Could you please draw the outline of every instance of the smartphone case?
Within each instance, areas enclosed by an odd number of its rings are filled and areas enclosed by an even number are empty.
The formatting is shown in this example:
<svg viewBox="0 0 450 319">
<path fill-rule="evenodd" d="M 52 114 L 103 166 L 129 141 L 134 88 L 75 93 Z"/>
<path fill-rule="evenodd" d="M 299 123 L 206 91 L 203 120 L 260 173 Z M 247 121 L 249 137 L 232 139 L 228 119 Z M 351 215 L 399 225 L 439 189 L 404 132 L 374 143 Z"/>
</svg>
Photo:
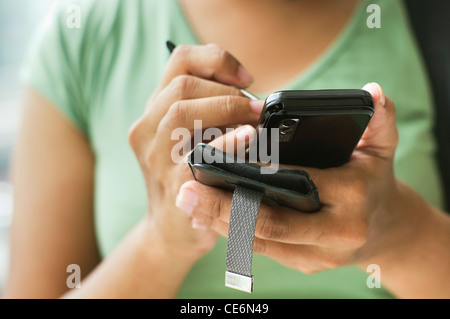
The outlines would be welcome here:
<svg viewBox="0 0 450 319">
<path fill-rule="evenodd" d="M 261 141 L 266 144 L 270 153 L 270 148 L 271 128 L 279 129 L 279 162 L 285 164 L 322 168 L 336 167 L 347 163 L 364 132 L 374 112 L 373 100 L 370 94 L 364 90 L 342 89 L 340 90 L 307 90 L 281 91 L 273 93 L 266 99 L 264 110 L 261 114 L 258 127 L 267 129 L 262 137 Z"/>
<path fill-rule="evenodd" d="M 321 206 L 320 204 L 318 191 L 316 186 L 313 182 L 308 173 L 302 170 L 288 169 L 279 169 L 275 174 L 261 174 L 260 166 L 256 164 L 247 162 L 243 163 L 239 162 L 237 158 L 211 146 L 206 144 L 198 144 L 188 157 L 188 163 L 195 179 L 203 184 L 220 188 L 234 190 L 235 186 L 237 185 L 258 191 L 264 194 L 263 202 L 275 205 L 280 205 L 288 207 L 304 212 L 311 212 L 319 210 Z"/>
</svg>

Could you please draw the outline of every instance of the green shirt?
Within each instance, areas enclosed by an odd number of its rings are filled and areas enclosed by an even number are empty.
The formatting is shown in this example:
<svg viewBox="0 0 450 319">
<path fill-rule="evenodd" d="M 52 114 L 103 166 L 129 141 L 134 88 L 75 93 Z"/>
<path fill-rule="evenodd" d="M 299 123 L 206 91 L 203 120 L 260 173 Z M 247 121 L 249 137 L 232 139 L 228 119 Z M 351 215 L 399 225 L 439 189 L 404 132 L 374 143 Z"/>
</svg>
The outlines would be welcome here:
<svg viewBox="0 0 450 319">
<path fill-rule="evenodd" d="M 176 0 L 97 0 L 93 1 L 78 1 L 81 11 L 81 28 L 69 28 L 73 12 L 67 12 L 67 3 L 63 2 L 53 14 L 32 45 L 24 73 L 25 83 L 46 97 L 88 137 L 96 156 L 95 185 L 95 220 L 99 246 L 103 256 L 107 256 L 147 211 L 146 189 L 140 168 L 127 140 L 127 132 L 132 123 L 143 114 L 146 101 L 157 86 L 169 56 L 164 42 L 169 39 L 179 44 L 194 44 L 198 42 Z M 379 83 L 396 104 L 400 140 L 395 159 L 395 175 L 407 183 L 434 205 L 442 206 L 441 187 L 435 157 L 435 142 L 432 134 L 433 110 L 427 78 L 401 2 L 389 0 L 369 1 L 379 4 L 381 9 L 381 29 L 369 29 L 366 22 L 370 14 L 366 12 L 368 3 L 363 2 L 339 38 L 312 66 L 283 88 L 272 89 L 286 89 L 361 88 L 364 84 L 374 81 Z M 259 255 L 254 255 L 253 270 L 255 278 L 254 291 L 251 295 L 224 287 L 226 240 L 222 237 L 214 249 L 198 261 L 188 276 L 178 296 L 182 298 L 386 298 L 392 297 L 385 289 L 367 288 L 366 281 L 369 274 L 355 267 L 344 267 L 311 275 L 305 275 Z M 263 97 L 271 92 L 258 92 Z"/>
</svg>

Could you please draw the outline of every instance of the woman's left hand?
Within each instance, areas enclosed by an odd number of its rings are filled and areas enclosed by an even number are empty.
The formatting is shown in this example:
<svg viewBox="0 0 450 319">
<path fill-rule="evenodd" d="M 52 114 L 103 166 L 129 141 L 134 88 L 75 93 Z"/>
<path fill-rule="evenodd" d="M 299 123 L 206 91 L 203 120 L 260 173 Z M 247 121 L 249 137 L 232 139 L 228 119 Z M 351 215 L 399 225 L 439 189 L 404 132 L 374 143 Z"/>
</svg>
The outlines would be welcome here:
<svg viewBox="0 0 450 319">
<path fill-rule="evenodd" d="M 305 273 L 312 273 L 349 264 L 367 265 L 368 261 L 382 254 L 396 253 L 401 248 L 402 242 L 406 245 L 410 244 L 416 227 L 420 225 L 420 219 L 413 215 L 405 213 L 397 202 L 397 196 L 402 185 L 395 179 L 393 169 L 393 160 L 398 138 L 395 120 L 395 107 L 392 101 L 385 96 L 380 86 L 374 83 L 364 86 L 374 97 L 375 113 L 366 131 L 348 163 L 338 168 L 323 169 L 301 168 L 308 171 L 319 191 L 319 195 L 323 208 L 317 213 L 306 213 L 283 207 L 276 207 L 262 204 L 258 215 L 255 233 L 254 251 L 271 258 L 287 266 Z M 180 188 L 179 199 L 192 217 L 223 236 L 227 236 L 232 193 L 206 186 L 194 181 L 189 181 Z"/>
</svg>

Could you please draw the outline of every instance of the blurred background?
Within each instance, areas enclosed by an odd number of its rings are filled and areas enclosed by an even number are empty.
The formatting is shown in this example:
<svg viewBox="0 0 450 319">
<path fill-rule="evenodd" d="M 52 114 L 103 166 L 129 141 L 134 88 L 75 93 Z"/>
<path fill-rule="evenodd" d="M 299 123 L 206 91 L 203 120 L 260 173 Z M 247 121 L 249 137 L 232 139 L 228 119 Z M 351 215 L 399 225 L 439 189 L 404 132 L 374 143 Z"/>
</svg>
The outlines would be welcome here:
<svg viewBox="0 0 450 319">
<path fill-rule="evenodd" d="M 12 218 L 13 206 L 13 189 L 9 181 L 10 159 L 19 128 L 21 115 L 21 104 L 23 91 L 19 76 L 20 70 L 28 44 L 38 26 L 45 18 L 55 0 L 0 0 L 0 7 L 0 294 L 8 272 L 9 251 L 8 246 L 9 229 Z"/>
</svg>

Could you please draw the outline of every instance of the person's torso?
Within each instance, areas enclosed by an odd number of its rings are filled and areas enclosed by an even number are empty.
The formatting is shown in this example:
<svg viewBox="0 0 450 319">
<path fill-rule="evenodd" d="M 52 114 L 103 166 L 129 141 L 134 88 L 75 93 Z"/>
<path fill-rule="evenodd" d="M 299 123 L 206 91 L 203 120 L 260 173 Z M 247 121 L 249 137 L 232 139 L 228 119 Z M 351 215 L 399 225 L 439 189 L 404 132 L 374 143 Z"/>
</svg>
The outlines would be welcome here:
<svg viewBox="0 0 450 319">
<path fill-rule="evenodd" d="M 146 102 L 157 86 L 169 55 L 165 46 L 167 39 L 179 44 L 193 44 L 197 42 L 176 0 L 158 1 L 139 0 L 127 1 L 97 1 L 86 17 L 85 44 L 83 55 L 83 68 L 81 72 L 86 99 L 89 103 L 89 135 L 96 158 L 95 187 L 95 220 L 99 246 L 103 256 L 107 256 L 130 230 L 147 212 L 147 193 L 140 168 L 127 139 L 129 127 L 143 114 Z M 400 141 L 395 160 L 395 175 L 414 188 L 434 205 L 441 205 L 442 201 L 435 157 L 435 144 L 431 129 L 433 113 L 427 80 L 414 42 L 411 36 L 400 1 L 374 1 L 381 7 L 381 29 L 370 29 L 366 23 L 370 13 L 365 13 L 367 4 L 363 4 L 338 40 L 307 70 L 283 88 L 290 89 L 359 88 L 369 82 L 378 82 L 396 104 Z M 250 295 L 224 287 L 226 239 L 221 238 L 215 248 L 196 263 L 181 289 L 179 297 L 200 298 L 385 298 L 391 295 L 383 289 L 368 288 L 366 282 L 369 273 L 354 267 L 344 267 L 311 275 L 306 275 L 283 266 L 265 257 L 254 255 L 253 270 L 255 278 L 254 294 Z"/>
</svg>

